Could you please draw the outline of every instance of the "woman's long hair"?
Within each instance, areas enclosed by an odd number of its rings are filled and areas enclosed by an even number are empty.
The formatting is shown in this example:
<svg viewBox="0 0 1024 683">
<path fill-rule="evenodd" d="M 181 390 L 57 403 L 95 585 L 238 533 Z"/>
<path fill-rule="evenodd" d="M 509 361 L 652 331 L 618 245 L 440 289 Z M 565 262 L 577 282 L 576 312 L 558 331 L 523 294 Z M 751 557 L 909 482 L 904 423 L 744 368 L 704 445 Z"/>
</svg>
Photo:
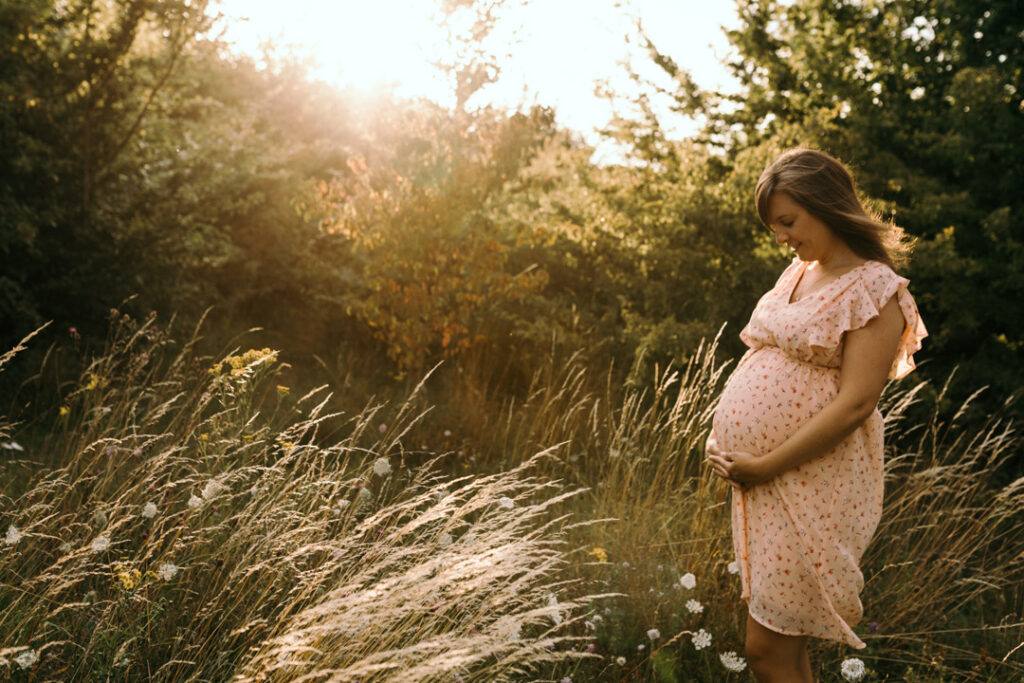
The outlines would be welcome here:
<svg viewBox="0 0 1024 683">
<path fill-rule="evenodd" d="M 883 262 L 894 270 L 906 262 L 914 240 L 895 224 L 883 222 L 879 216 L 869 213 L 864 207 L 857 195 L 852 175 L 840 161 L 821 151 L 805 148 L 795 148 L 785 152 L 766 168 L 757 183 L 755 191 L 756 208 L 762 223 L 770 229 L 768 205 L 771 196 L 777 192 L 785 192 L 813 216 L 820 220 L 857 255 L 865 259 Z"/>
</svg>

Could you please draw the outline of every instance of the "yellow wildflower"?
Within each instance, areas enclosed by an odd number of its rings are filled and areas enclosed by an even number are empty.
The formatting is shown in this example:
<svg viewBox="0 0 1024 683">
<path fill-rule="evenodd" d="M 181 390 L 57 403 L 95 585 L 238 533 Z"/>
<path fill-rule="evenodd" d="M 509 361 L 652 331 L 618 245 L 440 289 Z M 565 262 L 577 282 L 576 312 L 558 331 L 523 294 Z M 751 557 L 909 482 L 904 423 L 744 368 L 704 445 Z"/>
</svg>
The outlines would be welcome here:
<svg viewBox="0 0 1024 683">
<path fill-rule="evenodd" d="M 588 554 L 593 556 L 597 562 L 604 563 L 608 561 L 607 551 L 601 547 L 596 546 L 590 550 Z"/>
<path fill-rule="evenodd" d="M 69 414 L 70 410 L 69 406 L 65 405 L 59 407 L 59 415 L 61 416 L 65 416 Z"/>
<path fill-rule="evenodd" d="M 98 388 L 102 388 L 106 386 L 107 380 L 93 373 L 89 373 L 88 377 L 88 381 L 85 387 L 86 392 Z"/>
<path fill-rule="evenodd" d="M 208 373 L 211 375 L 218 375 L 223 371 L 223 365 L 220 361 L 209 368 Z"/>
<path fill-rule="evenodd" d="M 141 582 L 142 574 L 138 569 L 130 569 L 119 563 L 113 566 L 116 581 L 120 583 L 121 588 L 126 591 L 134 590 Z"/>
<path fill-rule="evenodd" d="M 209 434 L 207 433 L 202 433 L 198 436 L 199 440 L 203 442 L 207 442 L 209 438 Z"/>
<path fill-rule="evenodd" d="M 282 385 L 277 385 L 276 389 L 279 394 L 284 395 L 288 395 L 290 391 L 290 387 Z"/>
</svg>

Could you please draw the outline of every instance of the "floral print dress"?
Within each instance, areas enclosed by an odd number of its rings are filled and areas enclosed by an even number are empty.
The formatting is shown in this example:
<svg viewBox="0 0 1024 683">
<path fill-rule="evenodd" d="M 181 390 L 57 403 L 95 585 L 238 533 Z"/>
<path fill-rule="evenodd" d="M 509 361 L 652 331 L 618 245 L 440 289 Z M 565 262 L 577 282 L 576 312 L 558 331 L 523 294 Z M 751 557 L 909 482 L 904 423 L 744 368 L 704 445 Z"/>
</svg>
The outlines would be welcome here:
<svg viewBox="0 0 1024 683">
<path fill-rule="evenodd" d="M 861 620 L 863 611 L 859 596 L 864 580 L 858 564 L 878 523 L 883 502 L 883 421 L 878 409 L 833 449 L 760 485 L 732 491 L 732 538 L 750 616 L 775 632 L 842 641 L 858 649 L 866 646 L 850 628 Z M 900 379 L 916 367 L 912 356 L 927 333 L 907 286 L 909 281 L 878 261 L 866 261 L 795 302 L 789 300 L 808 264 L 795 257 L 773 288 L 761 298 L 740 337 L 749 348 L 726 383 L 714 416 L 711 436 L 723 450 L 763 454 L 776 447 L 837 396 L 845 332 L 860 328 L 876 316 L 892 296 L 896 296 L 906 324 L 888 378 Z"/>
</svg>

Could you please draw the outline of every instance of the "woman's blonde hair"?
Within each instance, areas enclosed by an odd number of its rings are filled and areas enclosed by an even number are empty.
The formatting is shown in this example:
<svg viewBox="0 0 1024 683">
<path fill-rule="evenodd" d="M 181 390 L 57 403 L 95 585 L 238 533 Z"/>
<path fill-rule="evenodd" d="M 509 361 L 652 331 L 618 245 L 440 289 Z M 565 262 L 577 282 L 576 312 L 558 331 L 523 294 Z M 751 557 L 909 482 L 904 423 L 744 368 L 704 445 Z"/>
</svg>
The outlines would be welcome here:
<svg viewBox="0 0 1024 683">
<path fill-rule="evenodd" d="M 795 148 L 785 152 L 766 168 L 757 183 L 755 191 L 756 208 L 762 223 L 770 229 L 768 206 L 771 196 L 777 192 L 785 192 L 813 216 L 820 220 L 857 255 L 865 259 L 883 262 L 893 269 L 906 263 L 913 241 L 901 228 L 892 223 L 883 222 L 880 217 L 866 210 L 857 195 L 852 175 L 840 161 L 821 151 L 805 148 Z"/>
</svg>

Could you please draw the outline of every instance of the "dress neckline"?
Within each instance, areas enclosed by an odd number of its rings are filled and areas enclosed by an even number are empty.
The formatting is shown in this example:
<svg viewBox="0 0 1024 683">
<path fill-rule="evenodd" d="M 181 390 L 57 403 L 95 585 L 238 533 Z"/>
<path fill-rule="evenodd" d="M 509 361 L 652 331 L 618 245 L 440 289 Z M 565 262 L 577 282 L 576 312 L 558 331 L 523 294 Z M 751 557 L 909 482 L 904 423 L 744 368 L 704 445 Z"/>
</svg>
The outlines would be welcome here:
<svg viewBox="0 0 1024 683">
<path fill-rule="evenodd" d="M 867 260 L 855 266 L 829 281 L 829 282 L 807 293 L 801 298 L 795 301 L 791 300 L 793 295 L 807 269 L 809 262 L 801 261 L 800 264 L 798 274 L 793 278 L 793 282 L 788 289 L 785 300 L 785 306 L 792 306 L 797 304 L 810 298 L 817 293 L 827 288 L 840 281 L 852 272 L 854 272 L 868 264 L 874 262 L 871 260 Z"/>
</svg>

